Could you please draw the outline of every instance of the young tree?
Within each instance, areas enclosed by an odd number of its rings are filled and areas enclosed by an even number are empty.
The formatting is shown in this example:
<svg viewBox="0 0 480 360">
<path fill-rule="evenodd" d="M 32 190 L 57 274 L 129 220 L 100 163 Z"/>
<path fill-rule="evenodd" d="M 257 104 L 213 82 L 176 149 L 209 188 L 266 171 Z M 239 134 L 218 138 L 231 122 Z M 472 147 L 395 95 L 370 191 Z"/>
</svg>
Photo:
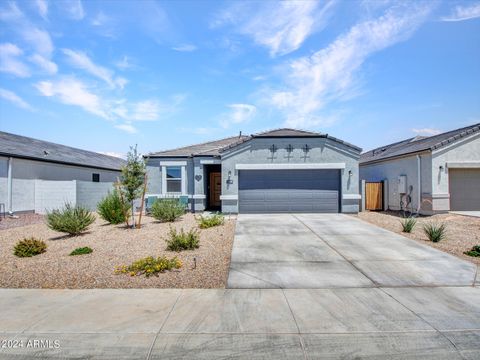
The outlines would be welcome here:
<svg viewBox="0 0 480 360">
<path fill-rule="evenodd" d="M 127 157 L 127 164 L 122 169 L 121 187 L 126 201 L 130 202 L 131 206 L 132 226 L 135 229 L 134 200 L 141 196 L 144 186 L 146 171 L 146 164 L 142 156 L 137 153 L 137 145 L 134 147 L 130 147 Z"/>
</svg>

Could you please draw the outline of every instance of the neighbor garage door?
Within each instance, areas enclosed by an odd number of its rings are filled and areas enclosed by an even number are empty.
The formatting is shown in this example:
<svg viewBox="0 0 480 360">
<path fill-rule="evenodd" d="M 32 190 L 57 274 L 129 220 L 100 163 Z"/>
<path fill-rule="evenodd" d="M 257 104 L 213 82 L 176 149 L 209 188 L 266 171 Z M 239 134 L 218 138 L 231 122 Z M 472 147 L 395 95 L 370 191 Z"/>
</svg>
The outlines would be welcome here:
<svg viewBox="0 0 480 360">
<path fill-rule="evenodd" d="M 239 213 L 246 213 L 304 212 L 315 212 L 334 213 L 339 212 L 340 170 L 239 170 Z"/>
<path fill-rule="evenodd" d="M 448 169 L 449 176 L 450 190 L 450 209 L 460 211 L 480 211 L 480 169 Z"/>
</svg>

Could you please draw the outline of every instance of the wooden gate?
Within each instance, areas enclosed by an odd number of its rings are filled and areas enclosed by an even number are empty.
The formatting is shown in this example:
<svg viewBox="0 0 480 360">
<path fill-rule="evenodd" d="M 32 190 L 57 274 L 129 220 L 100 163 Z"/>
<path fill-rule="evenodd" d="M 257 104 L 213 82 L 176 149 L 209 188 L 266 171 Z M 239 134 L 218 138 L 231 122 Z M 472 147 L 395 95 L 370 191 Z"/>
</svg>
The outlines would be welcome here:
<svg viewBox="0 0 480 360">
<path fill-rule="evenodd" d="M 365 188 L 366 195 L 366 199 L 365 210 L 383 210 L 383 182 L 366 182 L 366 190 Z"/>
</svg>

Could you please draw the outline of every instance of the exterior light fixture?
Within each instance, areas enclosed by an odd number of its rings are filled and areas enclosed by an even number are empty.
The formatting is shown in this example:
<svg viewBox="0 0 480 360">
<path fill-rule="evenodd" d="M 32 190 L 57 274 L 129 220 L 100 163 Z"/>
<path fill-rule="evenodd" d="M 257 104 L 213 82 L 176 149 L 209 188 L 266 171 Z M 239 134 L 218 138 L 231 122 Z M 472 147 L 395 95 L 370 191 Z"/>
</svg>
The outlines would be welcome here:
<svg viewBox="0 0 480 360">
<path fill-rule="evenodd" d="M 226 183 L 229 184 L 233 184 L 233 180 L 231 178 L 231 170 L 229 170 L 228 173 Z"/>
<path fill-rule="evenodd" d="M 441 164 L 439 167 L 440 172 L 441 171 L 445 170 L 444 169 L 444 168 Z"/>
<path fill-rule="evenodd" d="M 349 177 L 353 176 L 353 174 L 351 170 L 350 169 L 348 173 Z"/>
</svg>

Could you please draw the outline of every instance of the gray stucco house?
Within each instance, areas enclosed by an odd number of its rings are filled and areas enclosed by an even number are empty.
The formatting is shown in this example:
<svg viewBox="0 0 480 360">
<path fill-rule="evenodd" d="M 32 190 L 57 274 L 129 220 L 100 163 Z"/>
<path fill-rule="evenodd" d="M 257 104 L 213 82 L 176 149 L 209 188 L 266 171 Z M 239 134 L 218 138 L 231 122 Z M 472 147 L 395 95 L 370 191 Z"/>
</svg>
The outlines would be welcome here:
<svg viewBox="0 0 480 360">
<path fill-rule="evenodd" d="M 61 205 L 67 202 L 78 203 L 88 207 L 94 209 L 97 201 L 111 189 L 112 185 L 120 175 L 120 169 L 126 162 L 122 159 L 93 152 L 0 131 L 0 203 L 4 204 L 7 212 L 42 212 L 51 207 Z"/>
<path fill-rule="evenodd" d="M 409 209 L 425 214 L 430 214 L 449 211 L 480 211 L 480 124 L 475 124 L 470 126 L 428 137 L 419 136 L 388 145 L 380 147 L 362 154 L 360 162 L 360 179 L 369 182 L 386 181 L 385 198 L 386 207 L 393 210 L 400 210 L 401 202 L 406 203 L 407 197 L 411 200 Z"/>
<path fill-rule="evenodd" d="M 148 195 L 162 198 L 188 196 L 191 211 L 218 210 L 228 213 L 321 212 L 358 212 L 361 197 L 359 193 L 359 168 L 360 148 L 326 134 L 292 129 L 279 129 L 247 136 L 240 135 L 210 142 L 147 154 L 148 178 Z"/>
</svg>

